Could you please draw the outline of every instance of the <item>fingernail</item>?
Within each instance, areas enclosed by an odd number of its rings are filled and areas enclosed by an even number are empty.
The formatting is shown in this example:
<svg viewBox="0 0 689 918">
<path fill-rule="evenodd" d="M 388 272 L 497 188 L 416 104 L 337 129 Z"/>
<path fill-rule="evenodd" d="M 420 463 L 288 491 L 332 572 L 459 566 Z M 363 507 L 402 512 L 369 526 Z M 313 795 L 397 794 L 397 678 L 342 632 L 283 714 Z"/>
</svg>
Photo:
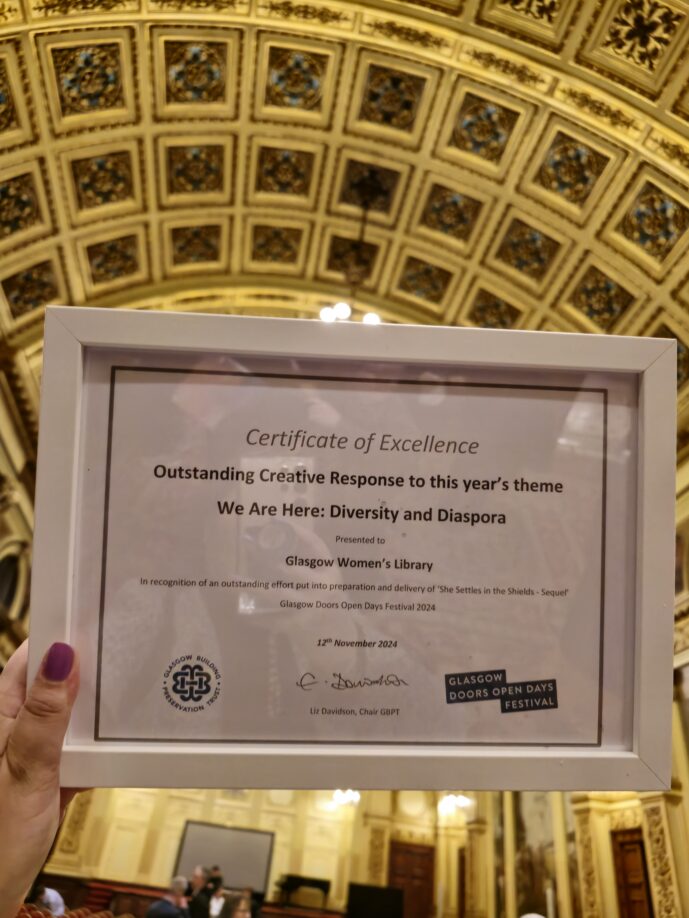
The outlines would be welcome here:
<svg viewBox="0 0 689 918">
<path fill-rule="evenodd" d="M 58 682 L 64 681 L 69 675 L 72 669 L 74 658 L 74 651 L 70 645 L 61 642 L 57 642 L 52 644 L 44 659 L 42 670 L 44 677 L 51 681 Z"/>
</svg>

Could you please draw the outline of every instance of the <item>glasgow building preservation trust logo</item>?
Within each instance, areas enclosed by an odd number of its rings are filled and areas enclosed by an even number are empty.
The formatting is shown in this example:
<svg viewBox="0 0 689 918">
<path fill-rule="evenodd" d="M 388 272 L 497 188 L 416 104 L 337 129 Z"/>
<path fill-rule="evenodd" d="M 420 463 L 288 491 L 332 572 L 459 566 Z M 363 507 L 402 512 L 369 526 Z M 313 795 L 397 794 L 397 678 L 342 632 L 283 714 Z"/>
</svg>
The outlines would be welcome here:
<svg viewBox="0 0 689 918">
<path fill-rule="evenodd" d="M 175 659 L 166 668 L 163 674 L 163 695 L 171 706 L 184 713 L 194 713 L 205 710 L 213 704 L 220 695 L 221 675 L 215 663 L 202 655 L 186 654 Z"/>
</svg>

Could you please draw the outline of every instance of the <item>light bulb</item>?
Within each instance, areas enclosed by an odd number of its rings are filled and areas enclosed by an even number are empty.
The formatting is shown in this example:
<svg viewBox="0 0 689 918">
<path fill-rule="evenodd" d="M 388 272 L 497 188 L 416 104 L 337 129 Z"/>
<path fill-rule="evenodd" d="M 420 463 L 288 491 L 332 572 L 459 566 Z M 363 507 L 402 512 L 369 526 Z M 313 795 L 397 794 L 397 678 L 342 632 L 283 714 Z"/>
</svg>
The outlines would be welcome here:
<svg viewBox="0 0 689 918">
<path fill-rule="evenodd" d="M 335 304 L 333 308 L 334 313 L 336 318 L 340 320 L 345 320 L 349 318 L 351 314 L 351 308 L 348 303 L 342 301 Z"/>
<path fill-rule="evenodd" d="M 377 313 L 369 312 L 364 314 L 362 321 L 366 324 L 376 325 L 380 324 L 381 320 Z"/>
</svg>

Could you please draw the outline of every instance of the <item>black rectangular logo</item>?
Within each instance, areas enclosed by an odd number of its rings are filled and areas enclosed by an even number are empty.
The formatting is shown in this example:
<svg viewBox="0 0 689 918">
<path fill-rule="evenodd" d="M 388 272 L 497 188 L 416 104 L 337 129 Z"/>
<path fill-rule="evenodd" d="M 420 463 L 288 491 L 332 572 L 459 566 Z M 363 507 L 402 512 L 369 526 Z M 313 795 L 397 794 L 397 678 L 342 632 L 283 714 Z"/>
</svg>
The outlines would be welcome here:
<svg viewBox="0 0 689 918">
<path fill-rule="evenodd" d="M 500 692 L 494 693 L 494 688 L 506 685 L 506 670 L 501 670 L 467 672 L 463 673 L 445 674 L 445 680 L 446 700 L 448 704 L 465 703 L 486 700 L 492 700 L 500 697 Z"/>
<path fill-rule="evenodd" d="M 556 679 L 532 681 L 510 683 L 508 687 L 510 691 L 501 697 L 501 713 L 513 713 L 537 710 L 557 708 L 558 704 Z"/>
</svg>

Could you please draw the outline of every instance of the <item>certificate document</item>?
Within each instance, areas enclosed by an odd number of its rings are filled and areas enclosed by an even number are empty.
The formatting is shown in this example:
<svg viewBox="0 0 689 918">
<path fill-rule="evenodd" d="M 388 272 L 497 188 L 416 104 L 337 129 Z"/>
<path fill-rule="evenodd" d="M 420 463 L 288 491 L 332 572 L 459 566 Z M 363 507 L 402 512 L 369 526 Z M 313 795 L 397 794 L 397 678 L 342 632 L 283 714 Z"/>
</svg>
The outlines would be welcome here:
<svg viewBox="0 0 689 918">
<path fill-rule="evenodd" d="M 624 540 L 634 518 L 635 389 L 627 377 L 577 372 L 524 372 L 433 366 L 432 372 L 402 364 L 256 357 L 186 357 L 166 352 L 132 356 L 95 351 L 88 360 L 80 486 L 77 565 L 80 606 L 93 604 L 90 645 L 99 649 L 84 671 L 96 701 L 89 716 L 77 715 L 73 734 L 101 741 L 454 744 L 600 744 L 604 691 L 623 695 L 629 674 L 614 658 L 603 686 L 603 653 L 614 622 L 618 634 L 630 593 L 620 572 L 633 547 Z"/>
</svg>

